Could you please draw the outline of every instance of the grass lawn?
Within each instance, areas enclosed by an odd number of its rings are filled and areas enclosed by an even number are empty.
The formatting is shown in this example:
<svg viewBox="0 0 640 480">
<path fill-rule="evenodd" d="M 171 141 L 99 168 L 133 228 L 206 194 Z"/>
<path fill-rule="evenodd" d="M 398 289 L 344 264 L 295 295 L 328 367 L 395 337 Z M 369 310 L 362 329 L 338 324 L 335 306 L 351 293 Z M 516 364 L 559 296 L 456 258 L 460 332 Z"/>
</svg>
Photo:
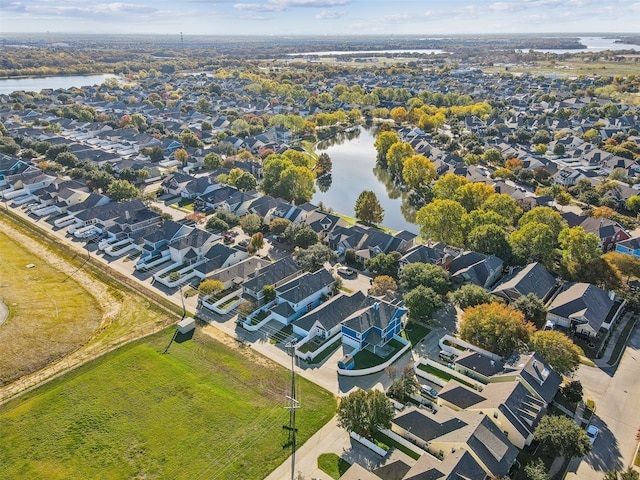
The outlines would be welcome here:
<svg viewBox="0 0 640 480">
<path fill-rule="evenodd" d="M 324 453 L 319 456 L 317 462 L 318 468 L 329 475 L 334 479 L 337 480 L 342 476 L 351 465 L 334 453 Z"/>
<path fill-rule="evenodd" d="M 621 333 L 613 350 L 610 359 L 606 362 L 610 365 L 614 365 L 618 360 L 628 340 L 629 334 L 635 325 L 636 322 L 634 318 L 632 318 L 627 321 L 627 323 Z"/>
<path fill-rule="evenodd" d="M 393 348 L 393 351 L 383 358 L 366 349 L 360 350 L 354 357 L 355 364 L 354 369 L 359 370 L 369 368 L 385 362 L 394 356 L 398 351 L 404 347 L 404 345 L 395 339 L 391 339 L 387 345 Z"/>
<path fill-rule="evenodd" d="M 449 380 L 453 379 L 459 382 L 472 388 L 474 388 L 473 384 L 472 384 L 450 374 L 443 369 L 442 370 L 427 364 L 421 364 L 417 367 L 420 369 L 445 381 L 449 381 Z"/>
<path fill-rule="evenodd" d="M 4 233 L 0 231 L 0 298 L 9 308 L 9 317 L 0 327 L 0 385 L 6 384 L 22 376 L 39 369 L 61 357 L 83 344 L 100 325 L 103 313 L 100 304 L 77 280 L 51 265 L 28 250 Z M 34 268 L 25 268 L 29 264 L 34 264 Z"/>
<path fill-rule="evenodd" d="M 404 331 L 407 339 L 410 343 L 412 348 L 413 348 L 425 337 L 429 334 L 431 330 L 426 326 L 420 323 L 410 321 L 406 326 Z"/>
<path fill-rule="evenodd" d="M 415 460 L 419 459 L 421 455 L 408 448 L 387 436 L 387 435 L 378 431 L 373 436 L 373 437 L 377 444 L 386 450 L 388 450 L 392 447 L 396 448 Z"/>
<path fill-rule="evenodd" d="M 342 338 L 340 337 L 335 340 L 332 345 L 328 347 L 322 352 L 307 363 L 314 364 L 319 364 L 323 362 L 327 358 L 333 354 L 340 346 L 342 343 Z"/>
<path fill-rule="evenodd" d="M 174 333 L 170 329 L 112 352 L 1 407 L 0 412 L 0 436 L 3 440 L 0 458 L 4 478 L 82 479 L 91 478 L 109 479 L 154 478 L 181 479 L 262 479 L 288 457 L 287 432 L 281 426 L 288 424 L 289 412 L 283 408 L 285 396 L 290 390 L 288 371 L 252 351 L 221 343 L 198 330 L 192 340 L 173 344 L 167 355 L 161 353 Z M 304 442 L 334 415 L 336 402 L 330 393 L 301 378 L 297 383 L 301 408 L 297 411 L 299 443 Z"/>
</svg>

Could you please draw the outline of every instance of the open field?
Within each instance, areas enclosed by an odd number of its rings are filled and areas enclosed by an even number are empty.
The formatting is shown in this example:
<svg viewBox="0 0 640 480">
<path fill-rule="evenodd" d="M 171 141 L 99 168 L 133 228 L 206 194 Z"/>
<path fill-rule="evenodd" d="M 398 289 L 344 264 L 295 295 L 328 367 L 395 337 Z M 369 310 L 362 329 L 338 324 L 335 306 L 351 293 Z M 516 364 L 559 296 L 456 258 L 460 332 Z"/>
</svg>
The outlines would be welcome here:
<svg viewBox="0 0 640 480">
<path fill-rule="evenodd" d="M 34 226 L 14 220 L 3 215 L 0 219 L 2 229 L 0 253 L 0 295 L 10 307 L 10 317 L 0 328 L 0 402 L 65 370 L 106 352 L 128 341 L 155 332 L 180 318 L 163 310 L 147 299 L 116 281 L 108 271 L 85 262 L 87 254 L 62 244 L 43 231 L 36 231 Z M 24 268 L 29 262 L 37 265 L 31 269 Z M 60 283 L 71 274 L 70 279 Z"/>
<path fill-rule="evenodd" d="M 4 447 L 0 450 L 1 478 L 102 479 L 158 478 L 175 479 L 262 479 L 288 457 L 287 432 L 281 427 L 288 424 L 289 412 L 284 409 L 286 396 L 290 391 L 290 372 L 251 350 L 221 343 L 199 329 L 191 340 L 173 344 L 166 355 L 161 354 L 173 333 L 171 329 L 120 348 L 0 407 L 0 435 Z M 299 444 L 307 439 L 333 416 L 337 404 L 330 393 L 301 378 L 297 382 L 301 407 L 297 412 Z"/>
<path fill-rule="evenodd" d="M 636 74 L 640 74 L 640 63 L 631 58 L 622 60 L 623 57 L 619 56 L 620 61 L 606 61 L 604 60 L 592 62 L 576 56 L 565 59 L 559 58 L 552 60 L 534 62 L 527 62 L 527 66 L 521 65 L 509 66 L 508 71 L 512 73 L 523 72 L 534 74 L 538 74 L 543 73 L 565 75 L 569 77 L 580 75 L 595 75 L 606 76 Z M 483 68 L 484 71 L 505 72 L 505 66 L 497 67 Z"/>
<path fill-rule="evenodd" d="M 102 308 L 96 299 L 75 280 L 24 248 L 4 233 L 0 233 L 0 297 L 9 309 L 9 317 L 0 327 L 0 385 L 6 384 L 18 378 L 41 368 L 70 352 L 86 341 L 102 321 Z M 25 268 L 29 264 L 34 264 L 34 268 Z"/>
</svg>

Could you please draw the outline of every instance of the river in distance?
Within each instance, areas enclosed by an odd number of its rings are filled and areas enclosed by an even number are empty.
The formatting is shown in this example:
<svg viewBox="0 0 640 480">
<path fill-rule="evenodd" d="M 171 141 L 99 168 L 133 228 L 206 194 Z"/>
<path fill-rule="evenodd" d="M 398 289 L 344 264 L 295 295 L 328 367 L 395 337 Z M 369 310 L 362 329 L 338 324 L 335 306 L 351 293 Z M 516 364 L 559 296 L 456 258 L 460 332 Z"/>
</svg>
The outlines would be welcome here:
<svg viewBox="0 0 640 480">
<path fill-rule="evenodd" d="M 44 89 L 65 89 L 90 85 L 99 85 L 109 78 L 118 78 L 113 74 L 100 74 L 98 75 L 83 75 L 61 76 L 33 77 L 16 78 L 0 79 L 0 94 L 9 94 L 15 91 L 38 92 Z"/>
<path fill-rule="evenodd" d="M 311 202 L 317 205 L 320 201 L 327 208 L 349 216 L 355 216 L 354 207 L 359 194 L 364 190 L 370 190 L 375 193 L 384 210 L 384 218 L 382 225 L 393 230 L 405 230 L 418 234 L 418 226 L 412 222 L 416 214 L 408 204 L 407 194 L 396 189 L 387 172 L 376 169 L 376 155 L 374 130 L 361 127 L 357 127 L 351 131 L 339 134 L 331 139 L 319 142 L 316 153 L 327 153 L 332 161 L 332 170 L 329 187 L 325 192 L 321 191 L 320 185 L 316 185 L 316 191 Z M 321 184 L 328 179 L 322 178 L 317 181 Z"/>
</svg>

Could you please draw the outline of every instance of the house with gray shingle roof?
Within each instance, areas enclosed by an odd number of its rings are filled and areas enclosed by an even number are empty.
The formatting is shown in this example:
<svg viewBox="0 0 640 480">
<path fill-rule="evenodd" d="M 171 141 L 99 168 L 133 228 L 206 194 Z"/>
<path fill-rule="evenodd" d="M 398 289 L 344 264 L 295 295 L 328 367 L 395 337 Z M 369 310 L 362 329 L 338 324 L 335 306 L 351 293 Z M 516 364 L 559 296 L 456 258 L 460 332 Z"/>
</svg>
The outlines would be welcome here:
<svg viewBox="0 0 640 480">
<path fill-rule="evenodd" d="M 515 461 L 518 451 L 509 441 L 504 433 L 485 415 L 480 415 L 476 412 L 455 411 L 445 408 L 439 409 L 436 414 L 412 407 L 398 415 L 392 422 L 391 430 L 432 454 L 446 459 L 450 455 L 461 450 L 467 452 L 482 468 L 486 475 L 499 477 L 507 474 Z"/>
<path fill-rule="evenodd" d="M 335 281 L 332 275 L 327 269 L 323 268 L 313 273 L 307 272 L 287 282 L 276 287 L 276 305 L 270 308 L 272 318 L 286 325 L 290 324 L 294 320 L 319 305 L 322 298 L 328 296 Z"/>
<path fill-rule="evenodd" d="M 512 302 L 516 300 L 520 297 L 532 293 L 545 302 L 554 292 L 557 284 L 556 280 L 539 262 L 534 262 L 515 270 L 502 280 L 491 292 L 491 293 L 504 299 L 508 302 Z"/>
<path fill-rule="evenodd" d="M 588 336 L 595 336 L 602 333 L 606 336 L 619 317 L 625 302 L 617 297 L 613 291 L 608 292 L 596 286 L 586 283 L 572 283 L 567 284 L 548 306 L 547 321 Z"/>
</svg>

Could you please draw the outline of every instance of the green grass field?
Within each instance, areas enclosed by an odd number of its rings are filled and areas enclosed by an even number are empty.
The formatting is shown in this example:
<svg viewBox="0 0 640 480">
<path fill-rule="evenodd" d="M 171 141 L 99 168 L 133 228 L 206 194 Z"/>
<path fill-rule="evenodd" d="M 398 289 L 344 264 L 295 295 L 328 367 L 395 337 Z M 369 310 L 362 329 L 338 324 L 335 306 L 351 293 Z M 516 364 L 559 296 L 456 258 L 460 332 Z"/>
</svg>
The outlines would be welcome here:
<svg viewBox="0 0 640 480">
<path fill-rule="evenodd" d="M 30 373 L 65 355 L 83 343 L 101 323 L 103 312 L 97 300 L 73 278 L 67 279 L 67 275 L 27 250 L 4 233 L 0 233 L 0 298 L 8 306 L 9 316 L 6 322 L 0 326 L 0 385 L 8 383 L 23 375 Z M 34 268 L 25 268 L 29 264 L 34 264 Z"/>
<path fill-rule="evenodd" d="M 248 349 L 225 345 L 198 331 L 192 340 L 173 344 L 166 355 L 161 354 L 174 331 L 166 330 L 147 339 L 123 347 L 1 407 L 0 412 L 0 436 L 3 446 L 0 450 L 0 478 L 99 479 L 262 479 L 288 457 L 287 432 L 282 427 L 288 423 L 289 413 L 285 408 L 285 396 L 290 390 L 290 372 Z M 299 444 L 303 442 L 330 419 L 335 411 L 336 403 L 332 394 L 300 378 L 298 396 L 302 407 L 297 411 Z"/>
</svg>

